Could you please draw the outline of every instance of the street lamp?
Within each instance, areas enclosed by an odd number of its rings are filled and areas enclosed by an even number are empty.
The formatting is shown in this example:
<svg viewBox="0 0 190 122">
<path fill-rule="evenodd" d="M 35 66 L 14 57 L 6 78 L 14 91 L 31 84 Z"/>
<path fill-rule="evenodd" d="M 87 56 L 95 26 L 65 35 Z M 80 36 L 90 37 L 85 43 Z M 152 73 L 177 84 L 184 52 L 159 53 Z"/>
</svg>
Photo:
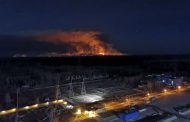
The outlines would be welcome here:
<svg viewBox="0 0 190 122">
<path fill-rule="evenodd" d="M 165 94 L 167 91 L 167 89 L 164 89 Z"/>
<path fill-rule="evenodd" d="M 181 89 L 181 86 L 176 87 L 179 89 Z"/>
<path fill-rule="evenodd" d="M 77 110 L 76 114 L 79 115 L 81 114 L 81 109 L 77 109 Z"/>
<path fill-rule="evenodd" d="M 67 102 L 66 101 L 62 104 L 67 105 Z"/>
<path fill-rule="evenodd" d="M 25 106 L 24 109 L 26 109 L 26 110 L 30 108 L 29 106 Z"/>
</svg>

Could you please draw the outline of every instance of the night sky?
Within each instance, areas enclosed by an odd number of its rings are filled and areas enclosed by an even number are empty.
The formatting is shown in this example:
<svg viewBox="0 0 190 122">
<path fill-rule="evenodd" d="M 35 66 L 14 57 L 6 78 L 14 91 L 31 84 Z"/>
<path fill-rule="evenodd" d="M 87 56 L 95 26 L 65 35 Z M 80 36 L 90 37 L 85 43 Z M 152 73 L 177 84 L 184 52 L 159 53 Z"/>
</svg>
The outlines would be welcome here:
<svg viewBox="0 0 190 122">
<path fill-rule="evenodd" d="M 190 47 L 189 49 L 190 41 L 190 0 L 0 0 L 0 50 L 0 56 L 8 56 L 18 51 L 16 49 L 24 50 L 27 42 L 23 41 L 19 36 L 50 31 L 65 30 L 63 31 L 82 30 L 95 30 L 106 34 L 112 38 L 110 43 L 114 45 L 114 47 L 122 52 L 129 54 L 190 54 Z M 30 48 L 34 48 L 30 46 L 40 42 L 29 40 Z M 41 47 L 34 46 L 35 50 L 41 49 Z"/>
</svg>

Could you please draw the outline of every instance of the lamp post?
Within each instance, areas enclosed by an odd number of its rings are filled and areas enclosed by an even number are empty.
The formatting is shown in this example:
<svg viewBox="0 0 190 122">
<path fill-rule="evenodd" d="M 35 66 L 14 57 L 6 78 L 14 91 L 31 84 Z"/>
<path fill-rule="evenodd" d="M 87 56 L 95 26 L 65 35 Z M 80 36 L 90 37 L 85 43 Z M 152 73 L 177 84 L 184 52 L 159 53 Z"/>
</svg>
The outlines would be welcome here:
<svg viewBox="0 0 190 122">
<path fill-rule="evenodd" d="M 17 88 L 16 95 L 17 96 L 16 99 L 16 117 L 15 122 L 18 122 L 18 113 L 19 101 L 19 88 Z"/>
</svg>

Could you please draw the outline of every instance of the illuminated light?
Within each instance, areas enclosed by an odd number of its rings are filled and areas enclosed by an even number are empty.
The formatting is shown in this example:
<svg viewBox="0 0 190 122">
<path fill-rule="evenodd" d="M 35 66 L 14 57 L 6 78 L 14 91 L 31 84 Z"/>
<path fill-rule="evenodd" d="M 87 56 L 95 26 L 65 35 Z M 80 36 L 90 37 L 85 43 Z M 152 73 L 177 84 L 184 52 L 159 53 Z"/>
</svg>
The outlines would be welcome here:
<svg viewBox="0 0 190 122">
<path fill-rule="evenodd" d="M 49 102 L 44 103 L 47 105 L 49 105 Z"/>
<path fill-rule="evenodd" d="M 58 101 L 59 100 L 55 100 L 54 102 L 53 100 L 53 103 L 57 103 Z"/>
<path fill-rule="evenodd" d="M 59 100 L 57 101 L 59 102 L 63 102 L 63 99 Z"/>
<path fill-rule="evenodd" d="M 81 114 L 81 109 L 77 109 L 77 110 L 76 114 L 79 115 Z"/>
<path fill-rule="evenodd" d="M 63 104 L 67 105 L 67 104 L 66 100 Z"/>
<path fill-rule="evenodd" d="M 104 98 L 102 96 L 94 94 L 86 94 L 84 95 L 77 96 L 74 98 L 80 101 L 80 102 L 87 103 L 91 103 L 103 100 Z"/>
<path fill-rule="evenodd" d="M 164 92 L 167 92 L 167 89 L 164 89 Z"/>
<path fill-rule="evenodd" d="M 16 110 L 16 108 L 14 108 L 9 111 L 15 112 Z"/>
<path fill-rule="evenodd" d="M 97 117 L 96 116 L 96 115 L 95 111 L 89 111 L 89 118 Z"/>
<path fill-rule="evenodd" d="M 38 107 L 40 105 L 36 104 L 34 105 L 32 106 L 34 107 Z"/>
<path fill-rule="evenodd" d="M 71 105 L 68 105 L 67 104 L 66 109 L 72 109 L 75 108 Z"/>
<path fill-rule="evenodd" d="M 176 87 L 179 89 L 181 89 L 181 86 Z"/>
<path fill-rule="evenodd" d="M 89 111 L 85 110 L 84 113 L 85 114 L 89 114 Z"/>
<path fill-rule="evenodd" d="M 1 111 L 1 113 L 5 114 L 7 112 L 5 111 Z"/>
<path fill-rule="evenodd" d="M 150 93 L 147 93 L 147 96 L 150 96 Z"/>
<path fill-rule="evenodd" d="M 100 52 L 99 55 L 105 55 L 105 53 L 104 52 Z"/>
<path fill-rule="evenodd" d="M 25 106 L 24 109 L 29 109 L 30 107 L 29 106 Z"/>
<path fill-rule="evenodd" d="M 94 111 L 89 111 L 89 115 L 91 115 L 93 112 Z"/>
</svg>

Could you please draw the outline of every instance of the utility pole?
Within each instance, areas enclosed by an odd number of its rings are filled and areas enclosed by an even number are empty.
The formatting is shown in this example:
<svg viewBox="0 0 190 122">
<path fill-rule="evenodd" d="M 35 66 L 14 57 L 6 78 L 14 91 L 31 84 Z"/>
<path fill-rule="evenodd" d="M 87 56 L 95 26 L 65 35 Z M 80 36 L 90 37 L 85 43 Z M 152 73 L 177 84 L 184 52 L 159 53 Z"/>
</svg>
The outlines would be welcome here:
<svg viewBox="0 0 190 122">
<path fill-rule="evenodd" d="M 16 95 L 17 93 L 16 102 L 16 115 L 15 122 L 18 122 L 19 115 L 18 114 L 19 102 L 19 88 L 17 88 L 17 90 Z"/>
<path fill-rule="evenodd" d="M 85 95 L 86 93 L 85 83 L 84 82 L 84 78 L 83 78 L 81 91 L 81 95 Z"/>
<path fill-rule="evenodd" d="M 11 102 L 11 97 L 8 91 L 5 95 L 5 101 L 7 106 L 10 106 Z"/>
<path fill-rule="evenodd" d="M 73 97 L 74 95 L 72 82 L 72 78 L 71 81 L 69 84 L 69 98 Z"/>
<path fill-rule="evenodd" d="M 60 89 L 60 77 L 58 74 L 57 79 L 57 83 L 55 91 L 55 100 L 58 100 L 62 98 L 61 92 Z M 54 121 L 56 114 L 56 110 L 58 110 L 58 106 L 56 105 L 51 107 L 50 105 L 49 121 L 50 122 L 54 122 Z"/>
<path fill-rule="evenodd" d="M 63 98 L 62 97 L 60 89 L 60 82 L 59 84 L 60 80 L 61 79 L 58 79 L 56 89 L 56 100 Z"/>
</svg>

